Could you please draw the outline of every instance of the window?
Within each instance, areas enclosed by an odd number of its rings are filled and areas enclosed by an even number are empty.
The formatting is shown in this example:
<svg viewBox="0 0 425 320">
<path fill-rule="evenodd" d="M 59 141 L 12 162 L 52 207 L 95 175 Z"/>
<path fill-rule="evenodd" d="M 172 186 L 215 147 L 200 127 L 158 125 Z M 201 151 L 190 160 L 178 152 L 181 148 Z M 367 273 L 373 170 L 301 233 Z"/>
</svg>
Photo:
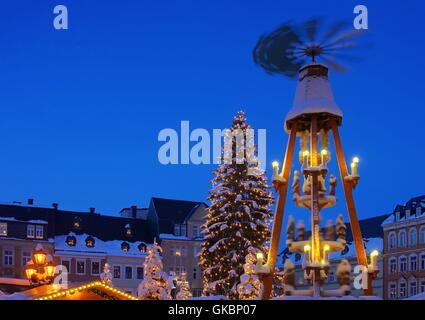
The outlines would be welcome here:
<svg viewBox="0 0 425 320">
<path fill-rule="evenodd" d="M 328 281 L 331 282 L 335 282 L 335 273 L 332 271 L 329 272 Z"/>
<path fill-rule="evenodd" d="M 411 281 L 410 284 L 410 296 L 414 296 L 417 295 L 417 281 L 415 280 L 413 281 Z"/>
<path fill-rule="evenodd" d="M 193 249 L 193 253 L 194 257 L 197 257 L 199 253 L 199 247 L 198 246 L 194 246 Z"/>
<path fill-rule="evenodd" d="M 100 273 L 100 262 L 98 261 L 92 261 L 91 264 L 91 274 L 94 275 L 99 275 Z"/>
<path fill-rule="evenodd" d="M 420 239 L 420 244 L 425 244 L 425 226 L 422 226 L 420 229 L 420 234 L 419 241 Z"/>
<path fill-rule="evenodd" d="M 84 275 L 85 273 L 85 260 L 77 260 L 76 265 L 76 273 L 80 275 Z"/>
<path fill-rule="evenodd" d="M 180 226 L 179 224 L 175 224 L 174 227 L 174 234 L 175 236 L 179 236 L 181 235 L 180 230 Z"/>
<path fill-rule="evenodd" d="M 417 244 L 417 236 L 416 229 L 412 229 L 414 228 L 410 229 L 409 234 L 409 242 L 410 246 L 416 246 Z"/>
<path fill-rule="evenodd" d="M 74 217 L 73 228 L 77 230 L 81 229 L 81 219 L 78 217 Z"/>
<path fill-rule="evenodd" d="M 113 275 L 114 279 L 120 279 L 121 277 L 121 266 L 114 266 L 113 269 Z"/>
<path fill-rule="evenodd" d="M 125 269 L 125 279 L 132 279 L 133 277 L 133 268 L 130 266 L 126 266 Z"/>
<path fill-rule="evenodd" d="M 391 233 L 389 237 L 389 245 L 390 249 L 392 249 L 396 248 L 397 245 L 396 240 L 396 235 L 395 233 Z"/>
<path fill-rule="evenodd" d="M 425 292 L 425 282 L 423 279 L 420 283 L 420 293 L 421 293 Z"/>
<path fill-rule="evenodd" d="M 144 272 L 143 267 L 137 267 L 136 271 L 137 275 L 137 279 L 143 279 Z"/>
<path fill-rule="evenodd" d="M 193 279 L 197 279 L 197 270 L 195 267 L 193 270 Z"/>
<path fill-rule="evenodd" d="M 399 236 L 399 246 L 401 247 L 405 247 L 406 245 L 406 233 L 403 229 L 403 231 L 400 231 Z"/>
<path fill-rule="evenodd" d="M 181 236 L 186 236 L 186 226 L 187 225 L 183 224 L 181 226 Z"/>
<path fill-rule="evenodd" d="M 390 286 L 390 290 L 389 295 L 390 299 L 396 299 L 397 297 L 397 287 L 396 283 L 391 283 Z"/>
<path fill-rule="evenodd" d="M 406 257 L 402 257 L 400 258 L 400 262 L 399 271 L 402 272 L 407 272 L 407 259 Z"/>
<path fill-rule="evenodd" d="M 405 298 L 406 296 L 407 291 L 406 288 L 407 286 L 405 281 L 401 281 L 403 282 L 400 282 L 399 293 L 399 298 Z"/>
<path fill-rule="evenodd" d="M 121 245 L 121 248 L 123 252 L 128 252 L 130 248 L 130 246 L 127 242 L 123 242 Z"/>
<path fill-rule="evenodd" d="M 128 224 L 125 229 L 126 235 L 126 236 L 131 237 L 132 235 L 132 230 L 130 226 Z"/>
<path fill-rule="evenodd" d="M 420 267 L 422 271 L 425 270 L 425 253 L 421 253 L 420 260 Z"/>
<path fill-rule="evenodd" d="M 180 250 L 181 251 L 181 255 L 185 257 L 186 255 L 187 257 L 187 247 L 186 246 L 182 246 Z"/>
<path fill-rule="evenodd" d="M 90 248 L 93 248 L 95 245 L 95 239 L 93 237 L 89 236 L 88 236 L 85 241 L 86 242 L 86 246 Z"/>
<path fill-rule="evenodd" d="M 35 236 L 35 226 L 33 225 L 27 225 L 27 238 L 34 238 Z"/>
<path fill-rule="evenodd" d="M 7 223 L 0 223 L 0 236 L 7 236 L 8 234 L 8 227 Z"/>
<path fill-rule="evenodd" d="M 13 266 L 14 264 L 14 254 L 13 250 L 9 250 L 7 249 L 5 250 L 4 251 L 4 265 L 7 266 Z"/>
<path fill-rule="evenodd" d="M 199 237 L 199 227 L 197 226 L 192 226 L 192 235 L 194 238 Z"/>
<path fill-rule="evenodd" d="M 390 274 L 395 274 L 397 271 L 397 262 L 396 257 L 395 259 L 394 257 L 389 259 L 389 270 Z"/>
<path fill-rule="evenodd" d="M 417 257 L 416 255 L 412 255 L 411 257 L 410 255 L 410 271 L 417 271 Z"/>
<path fill-rule="evenodd" d="M 66 243 L 70 246 L 75 246 L 76 244 L 76 240 L 75 236 L 68 236 L 66 239 Z"/>
<path fill-rule="evenodd" d="M 141 253 L 146 253 L 147 246 L 145 244 L 141 243 L 142 244 L 139 244 L 138 248 Z"/>
<path fill-rule="evenodd" d="M 39 239 L 43 239 L 44 237 L 44 227 L 41 225 L 36 225 L 36 238 Z"/>
<path fill-rule="evenodd" d="M 22 266 L 26 266 L 29 261 L 33 259 L 32 258 L 31 255 L 32 257 L 31 251 L 23 251 L 22 254 Z"/>
<path fill-rule="evenodd" d="M 71 273 L 71 265 L 70 260 L 66 259 L 62 259 L 61 261 L 61 265 L 65 267 L 68 273 Z"/>
</svg>

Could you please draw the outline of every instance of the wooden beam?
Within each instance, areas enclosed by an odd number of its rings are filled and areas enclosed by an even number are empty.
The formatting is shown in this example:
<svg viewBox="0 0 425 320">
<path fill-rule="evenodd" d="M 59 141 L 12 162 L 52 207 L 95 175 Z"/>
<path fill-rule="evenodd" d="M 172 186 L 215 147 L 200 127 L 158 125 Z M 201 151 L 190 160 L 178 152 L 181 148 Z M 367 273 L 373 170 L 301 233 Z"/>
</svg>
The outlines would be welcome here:
<svg viewBox="0 0 425 320">
<path fill-rule="evenodd" d="M 291 169 L 297 131 L 297 123 L 295 122 L 292 126 L 285 155 L 284 163 L 282 168 L 282 172 L 285 182 L 278 185 L 278 198 L 274 218 L 271 239 L 269 252 L 267 260 L 267 264 L 270 268 L 270 274 L 262 276 L 263 286 L 262 300 L 269 300 L 272 290 L 273 278 L 276 265 L 276 260 L 278 252 L 283 219 L 284 215 L 284 209 L 286 201 L 288 185 L 289 183 Z"/>
<path fill-rule="evenodd" d="M 349 175 L 344 155 L 336 121 L 331 119 L 330 123 L 333 135 L 337 156 L 338 163 L 343 186 L 344 190 L 347 208 L 350 220 L 351 228 L 355 245 L 357 257 L 359 265 L 367 267 L 368 263 L 362 235 L 361 230 L 356 211 L 353 195 L 353 188 L 352 184 L 344 179 Z M 370 288 L 364 292 L 368 295 L 372 295 L 373 293 L 372 288 Z"/>
</svg>

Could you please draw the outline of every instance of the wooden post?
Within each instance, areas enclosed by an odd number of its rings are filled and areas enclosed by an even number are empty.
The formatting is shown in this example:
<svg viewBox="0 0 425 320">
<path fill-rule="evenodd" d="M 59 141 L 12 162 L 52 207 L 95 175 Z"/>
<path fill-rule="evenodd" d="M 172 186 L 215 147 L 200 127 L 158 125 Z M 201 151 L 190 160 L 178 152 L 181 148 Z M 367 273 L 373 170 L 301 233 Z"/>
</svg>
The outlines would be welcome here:
<svg viewBox="0 0 425 320">
<path fill-rule="evenodd" d="M 367 269 L 368 265 L 366 252 L 364 247 L 364 243 L 357 215 L 352 190 L 353 192 L 353 188 L 351 183 L 345 179 L 349 175 L 344 155 L 336 121 L 331 119 L 330 123 L 333 135 L 337 156 L 338 163 L 343 186 L 344 190 L 347 208 L 350 220 L 351 228 L 355 245 L 357 257 L 359 265 L 365 266 Z M 371 286 L 368 286 L 368 289 L 363 291 L 367 295 L 373 295 L 373 290 Z"/>
<path fill-rule="evenodd" d="M 270 273 L 262 277 L 263 285 L 262 300 L 268 300 L 271 294 L 274 274 L 275 270 L 281 231 L 284 212 L 291 169 L 294 150 L 297 131 L 297 123 L 295 122 L 292 127 L 286 150 L 284 162 L 282 169 L 283 176 L 286 182 L 278 184 L 278 198 L 274 218 L 271 238 L 270 247 L 267 260 L 267 264 L 270 268 Z"/>
</svg>

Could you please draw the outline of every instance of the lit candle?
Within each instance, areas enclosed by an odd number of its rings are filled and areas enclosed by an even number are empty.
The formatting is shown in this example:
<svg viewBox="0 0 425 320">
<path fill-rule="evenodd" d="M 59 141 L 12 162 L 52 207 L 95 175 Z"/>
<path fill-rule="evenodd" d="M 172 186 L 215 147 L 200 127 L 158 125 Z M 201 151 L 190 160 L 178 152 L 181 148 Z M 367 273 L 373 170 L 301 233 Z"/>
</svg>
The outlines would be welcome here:
<svg viewBox="0 0 425 320">
<path fill-rule="evenodd" d="M 356 177 L 360 176 L 358 174 L 358 169 L 359 159 L 360 158 L 356 157 L 354 158 L 353 159 L 351 165 L 351 174 L 352 176 Z"/>
<path fill-rule="evenodd" d="M 327 159 L 327 155 L 328 153 L 326 149 L 323 149 L 321 152 L 321 163 L 323 167 L 326 167 L 327 163 L 326 164 Z"/>
<path fill-rule="evenodd" d="M 274 179 L 278 177 L 279 175 L 279 162 L 275 161 L 272 163 L 273 169 L 273 177 Z"/>
<path fill-rule="evenodd" d="M 372 270 L 378 270 L 377 263 L 377 259 L 379 254 L 378 250 L 375 250 L 371 252 L 370 257 L 370 262 L 371 260 L 370 266 Z"/>
<path fill-rule="evenodd" d="M 309 150 L 308 152 L 307 150 L 303 152 L 303 167 L 308 167 L 309 154 Z"/>
<path fill-rule="evenodd" d="M 327 252 L 331 251 L 330 250 L 330 246 L 326 244 L 325 246 L 324 244 L 323 251 L 323 260 L 325 264 L 328 261 Z"/>
</svg>

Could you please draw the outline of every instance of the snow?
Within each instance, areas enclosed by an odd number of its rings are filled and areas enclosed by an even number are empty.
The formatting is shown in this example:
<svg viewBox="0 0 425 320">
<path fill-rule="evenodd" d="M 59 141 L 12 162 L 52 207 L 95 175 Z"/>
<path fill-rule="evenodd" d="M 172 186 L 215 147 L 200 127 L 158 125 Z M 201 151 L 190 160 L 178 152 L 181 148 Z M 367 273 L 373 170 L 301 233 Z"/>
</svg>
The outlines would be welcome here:
<svg viewBox="0 0 425 320">
<path fill-rule="evenodd" d="M 98 256 L 102 256 L 106 255 L 111 256 L 117 256 L 126 257 L 130 256 L 137 257 L 144 257 L 148 254 L 142 252 L 138 249 L 138 245 L 145 242 L 131 242 L 127 241 L 130 246 L 129 250 L 125 252 L 121 249 L 121 245 L 124 241 L 119 240 L 107 241 L 103 241 L 97 238 L 92 236 L 95 241 L 94 247 L 87 247 L 85 241 L 88 236 L 87 234 L 75 235 L 74 233 L 70 233 L 67 235 L 57 236 L 54 238 L 55 244 L 55 248 L 56 254 L 76 254 L 84 256 L 89 255 L 97 254 Z M 69 246 L 66 242 L 66 238 L 71 235 L 76 238 L 76 246 Z"/>
<path fill-rule="evenodd" d="M 184 236 L 177 236 L 173 234 L 160 234 L 160 239 L 178 240 L 193 240 L 188 237 Z"/>
<path fill-rule="evenodd" d="M 391 224 L 395 222 L 395 218 L 393 214 L 391 214 L 382 224 L 382 226 L 389 224 Z"/>
<path fill-rule="evenodd" d="M 404 300 L 425 300 L 425 292 L 424 292 L 422 293 L 421 293 L 417 295 L 410 297 Z"/>
<path fill-rule="evenodd" d="M 287 129 L 286 123 L 304 114 L 321 113 L 328 113 L 342 118 L 343 114 L 341 110 L 335 102 L 330 84 L 327 78 L 320 76 L 309 76 L 298 82 L 293 105 L 285 120 L 285 129 Z M 306 66 L 300 74 L 301 78 L 309 66 Z"/>
<path fill-rule="evenodd" d="M 27 223 L 40 224 L 48 224 L 48 222 L 44 220 L 18 220 L 12 217 L 0 217 L 0 220 L 4 221 L 19 222 Z"/>
</svg>

